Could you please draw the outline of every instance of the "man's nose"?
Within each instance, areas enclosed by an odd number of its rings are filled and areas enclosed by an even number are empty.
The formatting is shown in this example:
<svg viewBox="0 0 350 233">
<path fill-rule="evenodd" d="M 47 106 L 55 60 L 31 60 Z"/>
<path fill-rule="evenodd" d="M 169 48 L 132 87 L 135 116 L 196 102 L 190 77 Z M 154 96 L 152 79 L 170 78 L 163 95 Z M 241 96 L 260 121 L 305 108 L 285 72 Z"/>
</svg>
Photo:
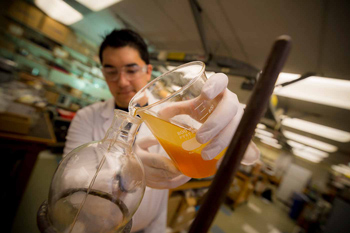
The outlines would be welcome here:
<svg viewBox="0 0 350 233">
<path fill-rule="evenodd" d="M 127 78 L 125 73 L 124 72 L 120 72 L 118 79 L 118 81 L 117 81 L 119 86 L 126 86 L 130 84 L 130 82 Z"/>
</svg>

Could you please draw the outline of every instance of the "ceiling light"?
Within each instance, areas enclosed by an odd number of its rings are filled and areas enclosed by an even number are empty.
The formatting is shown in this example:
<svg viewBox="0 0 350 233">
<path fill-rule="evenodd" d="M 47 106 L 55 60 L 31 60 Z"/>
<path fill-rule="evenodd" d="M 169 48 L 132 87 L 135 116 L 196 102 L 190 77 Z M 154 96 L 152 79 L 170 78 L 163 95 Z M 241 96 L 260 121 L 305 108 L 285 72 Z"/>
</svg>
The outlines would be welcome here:
<svg viewBox="0 0 350 233">
<path fill-rule="evenodd" d="M 339 166 L 345 169 L 350 172 L 350 167 L 344 164 L 339 164 Z"/>
<path fill-rule="evenodd" d="M 329 154 L 326 152 L 312 148 L 313 147 L 306 146 L 302 144 L 295 142 L 291 140 L 287 140 L 287 142 L 293 149 L 297 149 L 298 150 L 303 151 L 314 154 L 315 155 L 324 158 L 328 157 Z"/>
<path fill-rule="evenodd" d="M 329 127 L 314 123 L 299 119 L 295 118 L 286 118 L 282 120 L 282 125 L 302 131 L 306 132 L 326 138 L 336 141 L 342 142 L 345 143 L 350 141 L 350 133 L 340 130 Z"/>
<path fill-rule="evenodd" d="M 35 4 L 50 17 L 66 25 L 70 25 L 76 22 L 81 20 L 83 17 L 83 15 L 77 11 L 65 2 L 61 0 L 35 0 Z"/>
<path fill-rule="evenodd" d="M 261 140 L 262 143 L 269 145 L 278 149 L 281 149 L 283 147 L 279 144 L 270 142 L 265 140 Z"/>
<path fill-rule="evenodd" d="M 287 143 L 292 147 L 297 149 L 301 149 L 305 147 L 306 146 L 302 144 L 291 140 L 287 140 Z"/>
<path fill-rule="evenodd" d="M 278 143 L 278 140 L 274 138 L 269 137 L 258 133 L 256 133 L 255 136 L 263 140 L 274 143 Z"/>
<path fill-rule="evenodd" d="M 283 131 L 284 136 L 295 141 L 300 142 L 303 144 L 308 145 L 315 148 L 328 152 L 333 152 L 337 151 L 338 148 L 336 146 L 323 142 L 317 140 L 304 136 L 288 131 Z"/>
<path fill-rule="evenodd" d="M 350 176 L 350 167 L 349 167 L 345 165 L 341 164 L 339 165 L 332 165 L 331 168 L 335 171 L 339 173 L 341 173 L 347 176 Z"/>
<path fill-rule="evenodd" d="M 263 135 L 270 137 L 273 137 L 274 136 L 273 133 L 267 131 L 257 128 L 256 127 L 255 132 L 256 132 Z"/>
<path fill-rule="evenodd" d="M 76 0 L 80 3 L 90 9 L 94 11 L 99 11 L 112 5 L 121 1 L 122 0 Z"/>
<path fill-rule="evenodd" d="M 305 79 L 284 87 L 282 88 L 277 88 L 273 91 L 276 95 L 315 103 L 337 107 L 346 109 L 350 109 L 350 96 L 349 92 L 350 86 L 350 81 L 346 80 L 335 79 L 315 76 L 312 76 Z"/>
<path fill-rule="evenodd" d="M 299 78 L 302 75 L 298 74 L 288 73 L 281 72 L 278 77 L 277 81 L 276 82 L 276 86 L 281 84 L 284 83 L 292 81 Z"/>
<path fill-rule="evenodd" d="M 258 130 L 259 129 L 266 129 L 266 125 L 259 123 L 257 125 Z"/>
<path fill-rule="evenodd" d="M 313 147 L 306 146 L 302 144 L 295 142 L 291 140 L 287 140 L 287 142 L 292 148 L 293 146 L 293 150 L 297 150 L 302 151 L 313 154 L 313 155 L 324 158 L 328 157 L 329 155 L 328 153 L 323 151 L 312 148 Z"/>
<path fill-rule="evenodd" d="M 319 150 L 315 149 L 311 147 L 306 146 L 302 151 L 304 151 L 304 152 L 312 154 L 319 157 L 326 158 L 330 155 L 326 152 Z"/>
<path fill-rule="evenodd" d="M 304 151 L 296 150 L 298 149 L 293 149 L 293 154 L 297 156 L 305 159 L 315 163 L 318 163 L 322 161 L 322 158 L 316 156 L 311 154 Z"/>
</svg>

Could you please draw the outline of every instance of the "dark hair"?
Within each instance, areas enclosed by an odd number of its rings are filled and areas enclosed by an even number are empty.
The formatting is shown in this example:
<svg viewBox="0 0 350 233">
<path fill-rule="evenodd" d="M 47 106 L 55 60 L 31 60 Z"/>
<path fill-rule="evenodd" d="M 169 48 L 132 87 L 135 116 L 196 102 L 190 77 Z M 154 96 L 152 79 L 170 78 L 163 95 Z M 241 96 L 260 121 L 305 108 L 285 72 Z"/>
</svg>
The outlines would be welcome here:
<svg viewBox="0 0 350 233">
<path fill-rule="evenodd" d="M 129 46 L 135 49 L 139 52 L 141 59 L 147 64 L 149 64 L 149 55 L 146 44 L 140 35 L 133 31 L 128 29 L 124 29 L 120 30 L 114 30 L 109 34 L 105 37 L 100 47 L 99 53 L 99 57 L 102 64 L 102 54 L 104 50 L 108 47 L 118 48 L 122 47 Z"/>
</svg>

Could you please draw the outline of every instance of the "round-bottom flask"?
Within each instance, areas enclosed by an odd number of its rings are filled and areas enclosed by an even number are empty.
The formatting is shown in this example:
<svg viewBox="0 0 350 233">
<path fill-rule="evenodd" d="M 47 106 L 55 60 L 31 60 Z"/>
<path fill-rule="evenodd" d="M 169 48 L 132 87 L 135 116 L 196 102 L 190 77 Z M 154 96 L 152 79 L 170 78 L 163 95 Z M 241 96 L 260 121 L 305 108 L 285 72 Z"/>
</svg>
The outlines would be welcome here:
<svg viewBox="0 0 350 233">
<path fill-rule="evenodd" d="M 119 110 L 115 110 L 115 115 L 112 124 L 103 140 L 85 144 L 73 150 L 63 158 L 54 175 L 50 188 L 48 204 L 48 219 L 52 228 L 59 232 L 77 233 L 102 232 L 121 232 L 126 225 L 131 219 L 141 202 L 145 189 L 144 170 L 141 162 L 132 152 L 132 147 L 136 133 L 141 123 L 141 119 L 131 116 L 125 112 Z"/>
</svg>

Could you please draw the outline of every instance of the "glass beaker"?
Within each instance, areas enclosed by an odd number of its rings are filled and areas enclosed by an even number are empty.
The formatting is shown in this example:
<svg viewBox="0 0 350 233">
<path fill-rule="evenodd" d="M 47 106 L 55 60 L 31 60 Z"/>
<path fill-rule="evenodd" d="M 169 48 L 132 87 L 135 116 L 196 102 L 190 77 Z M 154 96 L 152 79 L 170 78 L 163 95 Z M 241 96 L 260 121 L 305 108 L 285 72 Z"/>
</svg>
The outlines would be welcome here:
<svg viewBox="0 0 350 233">
<path fill-rule="evenodd" d="M 73 150 L 63 158 L 55 173 L 51 183 L 49 195 L 47 217 L 50 223 L 50 227 L 59 232 L 121 232 L 130 220 L 140 204 L 145 190 L 145 183 L 144 172 L 142 164 L 138 157 L 133 154 L 132 148 L 137 131 L 142 121 L 137 117 L 133 117 L 121 110 L 115 110 L 114 119 L 104 138 L 100 141 L 85 144 Z"/>
<path fill-rule="evenodd" d="M 129 113 L 135 115 L 139 115 L 146 124 L 181 172 L 186 175 L 193 178 L 203 178 L 215 174 L 217 160 L 223 156 L 226 150 L 226 148 L 212 160 L 203 160 L 201 156 L 201 151 L 209 142 L 205 144 L 200 144 L 196 139 L 196 132 L 206 120 L 216 107 L 222 97 L 221 94 L 211 100 L 204 96 L 201 91 L 207 79 L 205 72 L 205 63 L 197 61 L 184 64 L 158 77 L 152 81 L 137 93 L 132 99 L 129 104 Z"/>
</svg>

